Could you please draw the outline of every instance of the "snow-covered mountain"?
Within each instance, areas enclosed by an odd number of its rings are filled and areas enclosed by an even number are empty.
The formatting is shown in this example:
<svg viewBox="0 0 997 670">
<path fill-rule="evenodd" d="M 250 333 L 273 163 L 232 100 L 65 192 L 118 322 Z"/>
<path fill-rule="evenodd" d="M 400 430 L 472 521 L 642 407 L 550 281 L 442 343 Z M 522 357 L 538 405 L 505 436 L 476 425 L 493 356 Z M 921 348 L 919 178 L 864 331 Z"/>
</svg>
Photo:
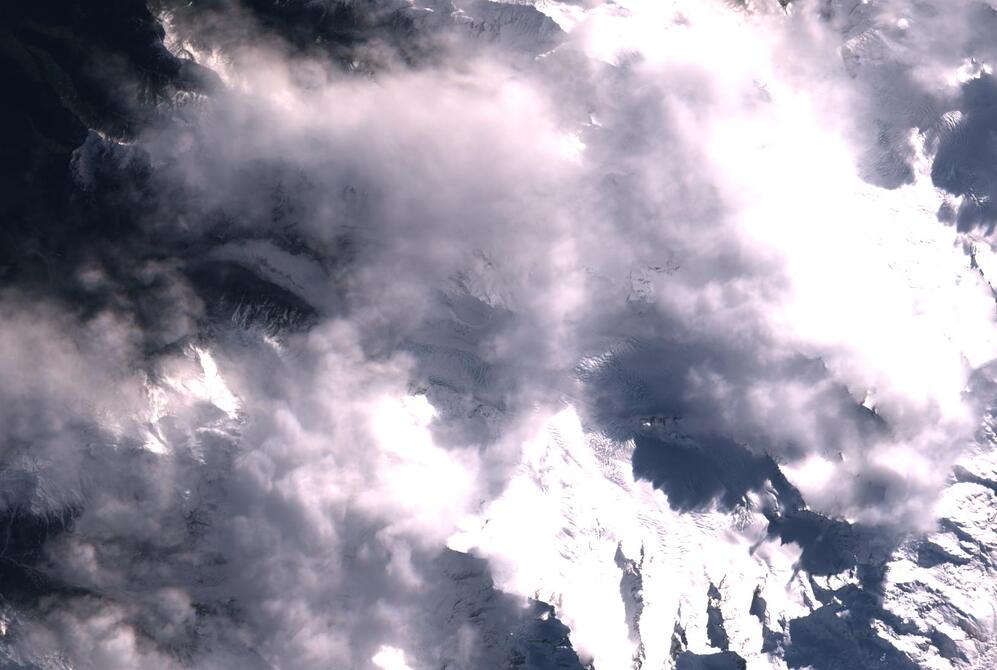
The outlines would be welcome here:
<svg viewBox="0 0 997 670">
<path fill-rule="evenodd" d="M 274 668 L 708 670 L 779 668 L 981 670 L 997 666 L 997 468 L 993 214 L 995 9 L 985 2 L 584 0 L 161 0 L 51 1 L 0 6 L 0 78 L 11 102 L 0 111 L 7 140 L 0 152 L 0 529 L 0 666 L 14 668 Z"/>
</svg>

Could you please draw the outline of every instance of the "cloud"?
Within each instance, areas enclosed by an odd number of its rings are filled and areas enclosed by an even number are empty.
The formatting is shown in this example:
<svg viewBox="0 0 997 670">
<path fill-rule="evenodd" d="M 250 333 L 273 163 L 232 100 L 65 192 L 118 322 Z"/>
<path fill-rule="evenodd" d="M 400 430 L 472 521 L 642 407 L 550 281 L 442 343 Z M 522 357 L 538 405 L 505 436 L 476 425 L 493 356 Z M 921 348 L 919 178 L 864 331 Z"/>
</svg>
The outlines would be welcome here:
<svg viewBox="0 0 997 670">
<path fill-rule="evenodd" d="M 581 595 L 580 585 L 618 573 L 615 551 L 643 543 L 637 517 L 650 502 L 660 519 L 747 509 L 750 529 L 730 533 L 731 560 L 688 578 L 705 594 L 724 570 L 790 573 L 794 559 L 816 574 L 824 563 L 805 545 L 792 561 L 769 540 L 847 522 L 778 517 L 804 509 L 904 531 L 933 523 L 926 513 L 979 422 L 982 401 L 965 392 L 972 374 L 994 357 L 993 292 L 962 250 L 968 212 L 957 230 L 935 221 L 945 195 L 986 194 L 985 145 L 973 154 L 962 146 L 988 129 L 988 77 L 950 83 L 971 44 L 969 3 L 946 15 L 935 39 L 919 4 L 761 3 L 751 12 L 719 3 L 633 2 L 555 6 L 563 32 L 534 8 L 478 2 L 459 3 L 245 3 L 227 14 L 198 5 L 161 7 L 171 48 L 219 71 L 211 92 L 178 94 L 123 144 L 92 134 L 74 156 L 74 175 L 94 212 L 118 212 L 126 222 L 120 241 L 84 243 L 51 297 L 7 296 L 0 336 L 0 418 L 8 427 L 4 472 L 14 480 L 5 509 L 73 518 L 44 539 L 38 571 L 68 590 L 41 600 L 20 623 L 8 653 L 31 663 L 51 652 L 81 666 L 415 667 L 449 657 L 466 666 L 510 652 L 480 620 L 464 626 L 425 615 L 453 606 L 454 558 L 442 548 L 456 537 L 489 557 L 500 586 L 520 595 L 561 597 L 574 644 L 600 664 L 631 658 L 635 641 L 616 584 Z M 618 477 L 630 497 L 601 488 L 606 508 L 589 510 L 572 492 L 550 507 L 537 481 L 569 488 L 544 436 L 554 432 L 571 444 L 564 459 L 601 481 Z M 552 542 L 578 514 L 578 528 L 606 527 L 590 562 L 569 570 Z M 506 629 L 536 625 L 476 567 L 474 597 L 489 599 Z M 623 453 L 624 475 L 587 460 L 598 446 Z M 687 614 L 693 639 L 711 637 Z M 691 602 L 668 591 L 669 607 Z"/>
</svg>

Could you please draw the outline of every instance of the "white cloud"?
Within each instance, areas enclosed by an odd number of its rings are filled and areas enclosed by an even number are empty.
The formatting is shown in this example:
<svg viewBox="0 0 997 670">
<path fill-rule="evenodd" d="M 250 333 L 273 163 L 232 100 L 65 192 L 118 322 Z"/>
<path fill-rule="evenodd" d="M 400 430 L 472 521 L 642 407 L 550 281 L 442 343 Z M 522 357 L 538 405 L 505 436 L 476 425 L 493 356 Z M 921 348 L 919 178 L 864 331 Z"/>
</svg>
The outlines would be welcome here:
<svg viewBox="0 0 997 670">
<path fill-rule="evenodd" d="M 125 318 L 132 303 L 88 321 L 12 301 L 0 331 L 1 417 L 10 428 L 9 472 L 29 472 L 38 484 L 12 503 L 48 511 L 78 505 L 74 530 L 46 544 L 47 573 L 100 596 L 72 598 L 25 626 L 24 649 L 61 649 L 73 662 L 108 667 L 179 663 L 164 650 L 212 639 L 220 668 L 244 651 L 260 666 L 414 668 L 468 642 L 466 632 L 427 633 L 420 617 L 434 588 L 428 563 L 444 542 L 488 556 L 501 588 L 555 600 L 578 648 L 600 667 L 621 667 L 633 657 L 613 556 L 619 545 L 630 558 L 642 548 L 684 587 L 649 579 L 646 629 L 664 630 L 681 607 L 693 650 L 708 650 L 705 615 L 693 597 L 730 574 L 731 616 L 748 617 L 751 588 L 766 581 L 785 612 L 803 612 L 808 588 L 795 574 L 800 550 L 766 540 L 761 514 L 744 501 L 745 526 L 730 529 L 716 490 L 690 512 L 633 476 L 633 439 L 643 427 L 705 442 L 718 436 L 777 458 L 814 510 L 869 522 L 919 526 L 976 425 L 979 407 L 964 394 L 971 373 L 994 357 L 993 296 L 960 248 L 963 236 L 934 218 L 942 199 L 926 171 L 934 135 L 900 105 L 952 100 L 946 77 L 963 64 L 941 41 L 927 40 L 928 65 L 911 56 L 923 21 L 894 3 L 843 36 L 807 6 L 786 13 L 773 1 L 745 13 L 727 3 L 542 3 L 569 32 L 561 46 L 533 60 L 446 36 L 434 59 L 408 66 L 372 45 L 383 68 L 364 76 L 258 37 L 259 26 L 237 23 L 204 53 L 223 66 L 227 90 L 182 108 L 137 139 L 152 167 L 151 188 L 166 193 L 141 214 L 142 226 L 168 238 L 228 237 L 199 263 L 241 263 L 317 309 L 306 332 L 277 334 L 213 323 L 212 339 L 194 340 L 206 315 L 180 260 L 143 265 L 144 288 L 165 308 L 142 320 Z M 875 119 L 903 132 L 887 153 L 912 171 L 883 176 L 865 146 Z M 899 57 L 908 86 L 869 95 L 888 76 L 876 69 Z M 117 296 L 125 292 L 95 268 L 79 280 Z M 744 498 L 772 496 L 771 484 L 748 476 Z M 759 643 L 746 626 L 733 642 L 745 656 Z M 649 666 L 666 662 L 665 638 L 647 648 Z M 184 44 L 186 24 L 171 25 L 171 44 Z M 943 25 L 961 36 L 961 11 Z M 874 391 L 875 414 L 858 407 Z M 192 614 L 201 605 L 225 622 Z"/>
</svg>

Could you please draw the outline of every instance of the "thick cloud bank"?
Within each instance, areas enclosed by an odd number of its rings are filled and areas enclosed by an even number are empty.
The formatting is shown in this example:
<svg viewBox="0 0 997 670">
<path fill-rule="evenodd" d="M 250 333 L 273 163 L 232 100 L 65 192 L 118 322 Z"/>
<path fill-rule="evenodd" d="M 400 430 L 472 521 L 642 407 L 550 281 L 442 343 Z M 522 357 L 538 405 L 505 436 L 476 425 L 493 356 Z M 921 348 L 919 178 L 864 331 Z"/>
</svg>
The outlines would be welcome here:
<svg viewBox="0 0 997 670">
<path fill-rule="evenodd" d="M 994 497 L 994 249 L 997 88 L 992 77 L 997 11 L 986 2 L 634 0 L 238 0 L 49 2 L 0 8 L 0 75 L 13 101 L 3 111 L 0 271 L 0 528 L 0 665 L 13 668 L 599 668 L 985 668 L 995 662 Z"/>
</svg>

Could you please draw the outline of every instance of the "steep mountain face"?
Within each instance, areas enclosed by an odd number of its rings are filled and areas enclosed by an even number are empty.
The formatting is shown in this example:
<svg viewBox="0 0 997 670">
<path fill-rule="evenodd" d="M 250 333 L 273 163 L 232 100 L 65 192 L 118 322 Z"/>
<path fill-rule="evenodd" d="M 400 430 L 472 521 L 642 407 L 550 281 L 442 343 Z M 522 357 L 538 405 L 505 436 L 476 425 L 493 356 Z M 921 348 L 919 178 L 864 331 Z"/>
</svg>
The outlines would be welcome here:
<svg viewBox="0 0 997 670">
<path fill-rule="evenodd" d="M 3 264 L 6 279 L 24 284 L 33 281 L 59 283 L 66 268 L 58 263 L 72 264 L 89 243 L 125 243 L 135 230 L 126 213 L 115 214 L 112 205 L 136 187 L 120 182 L 117 193 L 100 191 L 91 196 L 105 201 L 105 212 L 97 212 L 87 195 L 74 190 L 70 160 L 91 129 L 109 137 L 126 138 L 156 115 L 157 101 L 167 99 L 173 90 L 206 90 L 213 81 L 213 74 L 194 63 L 176 58 L 162 45 L 163 30 L 143 3 L 125 2 L 99 3 L 46 2 L 7 4 L 3 9 L 3 86 L 11 95 L 12 103 L 4 106 L 2 120 L 8 137 L 2 150 Z"/>
<path fill-rule="evenodd" d="M 0 660 L 10 668 L 558 668 L 718 670 L 757 668 L 984 669 L 997 665 L 995 388 L 990 366 L 977 366 L 963 395 L 978 427 L 955 447 L 928 430 L 907 406 L 891 414 L 845 383 L 837 347 L 784 347 L 745 295 L 777 296 L 788 279 L 761 280 L 767 260 L 755 247 L 729 246 L 732 197 L 698 173 L 706 159 L 671 135 L 700 121 L 681 111 L 661 121 L 657 107 L 726 96 L 727 78 L 701 88 L 697 78 L 636 51 L 597 58 L 568 39 L 588 35 L 594 53 L 642 14 L 611 2 L 223 0 L 48 1 L 0 7 L 0 77 L 11 101 L 0 109 L 6 140 L 0 148 L 0 374 L 11 382 L 0 387 Z M 940 189 L 939 225 L 978 235 L 992 227 L 993 81 L 982 67 L 947 93 L 922 89 L 914 34 L 868 2 L 826 2 L 811 23 L 840 40 L 841 69 L 861 94 L 840 97 L 863 122 L 852 133 L 866 187 L 894 193 L 926 177 Z M 897 442 L 946 476 L 918 524 L 890 517 L 929 475 L 897 473 L 870 455 Z M 717 15 L 790 21 L 798 3 L 718 3 Z M 804 469 L 812 455 L 842 478 L 839 508 Z M 653 19 L 682 28 L 697 22 L 696 9 L 672 3 Z M 968 292 L 983 283 L 976 255 L 951 275 Z M 752 113 L 776 95 L 755 81 L 750 95 L 729 95 Z M 560 106 L 547 119 L 533 80 L 549 85 Z M 391 128 L 377 126 L 386 106 L 415 109 Z M 974 4 L 969 14 L 985 33 L 994 11 Z M 911 4 L 912 26 L 932 15 L 924 3 Z M 725 150 L 748 134 L 737 130 L 714 143 Z M 955 454 L 950 461 L 921 458 L 931 450 Z"/>
</svg>

